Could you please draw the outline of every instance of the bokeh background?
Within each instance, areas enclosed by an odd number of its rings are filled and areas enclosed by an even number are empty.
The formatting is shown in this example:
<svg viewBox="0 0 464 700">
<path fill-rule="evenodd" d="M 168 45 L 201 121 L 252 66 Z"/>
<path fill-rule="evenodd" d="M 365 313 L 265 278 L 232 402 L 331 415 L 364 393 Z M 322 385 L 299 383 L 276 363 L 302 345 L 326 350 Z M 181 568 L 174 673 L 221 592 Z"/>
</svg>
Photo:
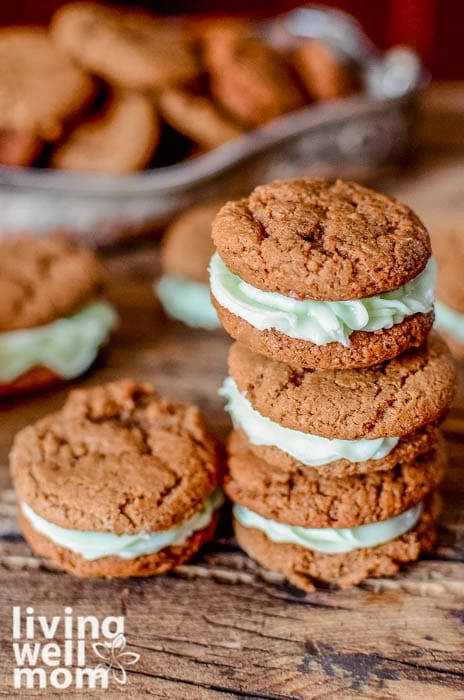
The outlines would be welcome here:
<svg viewBox="0 0 464 700">
<path fill-rule="evenodd" d="M 379 48 L 386 48 L 397 43 L 406 43 L 417 49 L 435 79 L 455 79 L 464 78 L 464 62 L 462 58 L 462 31 L 464 24 L 464 2 L 460 0 L 339 0 L 334 2 L 327 0 L 324 5 L 340 8 L 350 13 L 362 23 L 365 31 Z M 161 14 L 211 14 L 232 13 L 252 15 L 271 15 L 305 3 L 290 0 L 171 0 L 167 2 L 149 0 L 133 2 L 128 1 L 118 4 L 143 6 Z M 0 24 L 29 23 L 47 23 L 54 10 L 64 3 L 59 0 L 17 0 L 11 3 L 1 2 L 0 13 Z"/>
</svg>

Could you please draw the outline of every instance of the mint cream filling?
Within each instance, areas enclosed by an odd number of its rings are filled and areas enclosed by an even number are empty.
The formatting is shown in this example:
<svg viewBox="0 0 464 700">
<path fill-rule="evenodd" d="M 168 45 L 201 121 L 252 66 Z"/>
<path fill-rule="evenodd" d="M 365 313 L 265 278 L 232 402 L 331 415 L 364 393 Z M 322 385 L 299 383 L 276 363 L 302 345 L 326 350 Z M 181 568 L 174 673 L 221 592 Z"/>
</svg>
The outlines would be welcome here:
<svg viewBox="0 0 464 700">
<path fill-rule="evenodd" d="M 349 347 L 349 336 L 355 331 L 373 332 L 382 329 L 388 329 L 402 322 L 407 316 L 431 311 L 433 307 L 436 276 L 436 262 L 432 257 L 423 272 L 397 290 L 359 300 L 339 301 L 317 301 L 309 299 L 299 300 L 274 292 L 262 291 L 252 286 L 230 271 L 219 255 L 215 252 L 209 266 L 211 292 L 220 305 L 249 323 L 258 330 L 274 329 L 290 337 L 310 341 L 318 345 L 325 345 L 331 342 L 338 342 Z"/>
<path fill-rule="evenodd" d="M 244 527 L 257 529 L 263 532 L 270 541 L 282 544 L 296 544 L 308 549 L 330 554 L 347 553 L 358 549 L 375 547 L 395 539 L 414 528 L 420 517 L 424 506 L 420 504 L 394 517 L 387 520 L 352 528 L 306 528 L 287 525 L 265 518 L 243 506 L 235 504 L 232 509 L 235 517 Z"/>
<path fill-rule="evenodd" d="M 115 556 L 125 559 L 131 559 L 144 555 L 153 554 L 167 547 L 182 545 L 196 532 L 205 528 L 210 524 L 214 513 L 224 502 L 224 496 L 218 487 L 206 500 L 201 510 L 195 513 L 191 518 L 177 526 L 168 530 L 156 532 L 143 532 L 133 535 L 116 535 L 108 532 L 82 531 L 64 528 L 50 522 L 37 514 L 25 503 L 21 502 L 21 510 L 33 528 L 56 544 L 78 554 L 88 560 L 96 560 L 110 556 Z"/>
<path fill-rule="evenodd" d="M 166 312 L 169 316 L 190 326 L 207 330 L 211 330 L 221 327 L 215 310 L 210 298 L 210 294 L 208 285 L 195 281 L 187 280 L 173 275 L 165 274 L 155 283 L 155 291 Z"/>
<path fill-rule="evenodd" d="M 111 331 L 117 324 L 117 315 L 111 304 L 104 300 L 97 300 L 90 303 L 72 316 L 61 318 L 49 324 L 33 328 L 0 333 L 0 382 L 5 383 L 13 381 L 32 368 L 43 365 L 64 379 L 71 379 L 78 376 L 90 367 L 96 358 L 100 348 L 108 338 Z"/>
<path fill-rule="evenodd" d="M 458 342 L 464 344 L 464 314 L 458 312 L 437 300 L 435 306 L 435 327 L 440 330 L 448 334 Z"/>
<path fill-rule="evenodd" d="M 381 459 L 391 452 L 399 441 L 399 437 L 389 437 L 373 439 L 344 440 L 340 439 L 329 439 L 312 434 L 287 428 L 273 421 L 259 413 L 251 404 L 245 395 L 241 393 L 232 377 L 227 377 L 219 391 L 220 395 L 227 399 L 226 408 L 235 427 L 243 430 L 252 444 L 264 446 L 275 446 L 309 467 L 317 467 L 342 459 L 347 459 L 352 462 L 359 462 L 371 459 Z"/>
</svg>

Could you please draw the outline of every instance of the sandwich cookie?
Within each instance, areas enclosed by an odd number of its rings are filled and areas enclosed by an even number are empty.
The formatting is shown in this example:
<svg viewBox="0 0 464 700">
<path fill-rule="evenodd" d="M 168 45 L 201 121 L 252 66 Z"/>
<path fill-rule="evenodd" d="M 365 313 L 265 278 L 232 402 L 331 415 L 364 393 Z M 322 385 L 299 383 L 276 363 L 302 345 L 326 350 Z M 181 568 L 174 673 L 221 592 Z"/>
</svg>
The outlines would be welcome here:
<svg viewBox="0 0 464 700">
<path fill-rule="evenodd" d="M 210 281 L 212 297 L 222 323 L 229 334 L 255 351 L 282 361 L 309 368 L 346 368 L 372 365 L 423 344 L 433 323 L 435 271 L 428 232 L 414 213 L 404 204 L 355 183 L 305 178 L 298 180 L 276 182 L 256 188 L 248 198 L 226 204 L 218 213 L 213 223 L 212 232 L 217 251 L 210 263 Z"/>
<path fill-rule="evenodd" d="M 235 535 L 240 546 L 254 559 L 265 568 L 283 573 L 292 584 L 306 591 L 314 590 L 314 584 L 322 582 L 334 587 L 344 588 L 358 583 L 371 576 L 390 576 L 396 574 L 402 564 L 416 561 L 422 552 L 429 552 L 432 548 L 436 539 L 435 524 L 439 508 L 438 497 L 434 496 L 393 518 L 353 528 L 310 528 L 296 527 L 265 518 L 246 508 L 236 504 L 233 508 Z"/>
<path fill-rule="evenodd" d="M 413 348 L 398 357 L 367 368 L 323 370 L 304 369 L 258 355 L 242 345 L 235 342 L 229 353 L 229 371 L 238 389 L 257 412 L 274 423 L 294 431 L 313 434 L 330 440 L 349 441 L 400 438 L 440 419 L 446 412 L 454 397 L 456 373 L 451 354 L 445 342 L 436 332 L 432 332 L 422 348 Z M 374 444 L 385 456 L 398 442 L 380 443 Z M 367 451 L 356 454 L 358 462 L 360 454 L 364 459 L 378 456 Z M 276 446 L 285 448 L 285 444 L 276 434 Z M 338 453 L 349 460 L 349 454 Z"/>
<path fill-rule="evenodd" d="M 189 326 L 209 330 L 215 329 L 220 327 L 216 312 L 211 302 L 208 281 L 208 264 L 214 249 L 211 237 L 211 224 L 221 205 L 218 201 L 194 207 L 182 214 L 168 227 L 163 240 L 161 252 L 162 275 L 155 285 L 155 292 L 168 316 L 181 321 Z"/>
<path fill-rule="evenodd" d="M 115 577 L 146 576 L 165 572 L 187 560 L 204 542 L 212 537 L 223 498 L 217 487 L 219 472 L 218 450 L 196 407 L 160 399 L 152 387 L 122 380 L 104 386 L 71 392 L 62 410 L 21 431 L 15 439 L 10 458 L 12 479 L 18 494 L 20 526 L 27 541 L 36 553 L 49 559 L 59 567 L 80 576 Z"/>
<path fill-rule="evenodd" d="M 437 444 L 439 433 L 437 422 L 427 424 L 401 437 L 379 437 L 375 439 L 363 439 L 351 440 L 322 437 L 313 433 L 287 428 L 263 415 L 253 407 L 244 393 L 240 392 L 235 381 L 229 375 L 218 393 L 227 399 L 226 409 L 237 432 L 242 434 L 247 438 L 250 450 L 257 456 L 271 464 L 291 470 L 303 464 L 309 468 L 313 479 L 321 475 L 340 478 L 354 474 L 362 474 L 377 470 L 383 471 L 394 468 L 398 463 L 407 462 L 428 451 Z"/>
<path fill-rule="evenodd" d="M 225 491 L 231 500 L 269 520 L 275 520 L 290 526 L 306 528 L 351 528 L 390 519 L 416 506 L 438 487 L 443 475 L 446 463 L 446 456 L 442 440 L 436 443 L 428 451 L 413 458 L 408 462 L 404 461 L 385 471 L 379 470 L 338 478 L 326 470 L 321 474 L 303 464 L 287 465 L 271 465 L 253 453 L 243 433 L 234 430 L 228 438 L 228 468 L 225 477 Z"/>
<path fill-rule="evenodd" d="M 45 238 L 12 239 L 0 244 L 0 396 L 35 389 L 80 376 L 93 364 L 102 346 L 106 343 L 117 322 L 117 315 L 111 304 L 102 297 L 104 273 L 102 266 L 93 252 L 76 248 L 64 237 L 57 236 Z"/>
<path fill-rule="evenodd" d="M 454 231 L 442 231 L 433 237 L 433 248 L 437 258 L 438 266 L 437 294 L 435 326 L 445 338 L 451 350 L 457 359 L 464 360 L 464 279 L 463 275 L 464 265 L 464 235 Z"/>
</svg>

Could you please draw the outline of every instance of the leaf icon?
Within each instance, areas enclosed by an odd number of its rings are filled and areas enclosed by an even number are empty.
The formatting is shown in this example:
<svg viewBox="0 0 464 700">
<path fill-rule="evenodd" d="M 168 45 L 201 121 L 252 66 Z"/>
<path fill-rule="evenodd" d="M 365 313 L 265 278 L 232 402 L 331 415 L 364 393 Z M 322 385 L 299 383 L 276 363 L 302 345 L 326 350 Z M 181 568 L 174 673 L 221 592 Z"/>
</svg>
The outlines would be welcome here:
<svg viewBox="0 0 464 700">
<path fill-rule="evenodd" d="M 127 666 L 132 665 L 138 662 L 140 658 L 140 654 L 133 652 L 124 652 L 120 654 L 119 653 L 118 660 L 120 661 L 123 666 Z"/>
<path fill-rule="evenodd" d="M 112 640 L 111 647 L 113 650 L 120 649 L 121 651 L 125 648 L 126 644 L 126 640 L 124 634 L 120 633 Z"/>
</svg>

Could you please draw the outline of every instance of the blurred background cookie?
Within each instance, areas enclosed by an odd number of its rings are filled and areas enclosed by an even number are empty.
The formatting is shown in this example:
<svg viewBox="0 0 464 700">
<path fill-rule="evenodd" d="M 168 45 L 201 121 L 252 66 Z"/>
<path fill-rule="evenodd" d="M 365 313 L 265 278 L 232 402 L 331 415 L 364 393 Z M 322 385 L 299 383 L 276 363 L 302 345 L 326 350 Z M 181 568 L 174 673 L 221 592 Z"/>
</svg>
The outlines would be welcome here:
<svg viewBox="0 0 464 700">
<path fill-rule="evenodd" d="M 23 131 L 10 129 L 4 129 L 0 131 L 0 164 L 18 166 L 26 166 L 31 164 L 35 159 L 39 153 L 42 147 L 41 141 L 33 134 L 27 131 Z"/>
<path fill-rule="evenodd" d="M 116 312 L 110 303 L 102 297 L 104 270 L 94 253 L 76 248 L 62 236 L 35 239 L 18 238 L 0 245 L 0 397 L 43 387 L 74 378 L 84 373 L 93 363 L 117 322 Z"/>
<path fill-rule="evenodd" d="M 244 34 L 242 27 L 236 29 L 227 24 L 225 30 L 220 25 L 208 32 L 203 41 L 204 61 L 210 75 L 210 86 L 212 94 L 227 111 L 246 126 L 258 126 L 280 115 L 303 106 L 306 101 L 304 94 L 284 56 L 258 38 Z"/>
<path fill-rule="evenodd" d="M 115 95 L 102 113 L 79 125 L 66 135 L 62 143 L 58 145 L 51 158 L 51 165 L 55 167 L 76 170 L 122 173 L 136 170 L 145 167 L 151 159 L 159 141 L 159 122 L 153 106 L 148 99 L 137 93 Z"/>
<path fill-rule="evenodd" d="M 145 12 L 99 5 L 93 3 L 79 2 L 62 6 L 52 18 L 51 33 L 58 46 L 87 70 L 115 85 L 135 89 L 163 88 L 168 85 L 187 83 L 196 77 L 200 70 L 198 61 L 191 47 L 177 26 L 160 20 Z"/>
<path fill-rule="evenodd" d="M 438 269 L 435 312 L 435 325 L 446 339 L 454 355 L 459 359 L 464 360 L 464 232 L 455 230 L 442 230 L 432 236 L 433 251 L 438 263 Z"/>
<path fill-rule="evenodd" d="M 336 52 L 327 42 L 316 40 L 304 40 L 294 53 L 294 63 L 309 95 L 316 100 L 329 100 L 349 95 L 359 89 L 359 77 L 356 72 L 354 66 Z"/>
<path fill-rule="evenodd" d="M 168 88 L 161 93 L 159 100 L 159 108 L 164 119 L 175 129 L 206 150 L 211 150 L 241 135 L 244 131 L 217 107 L 208 97 L 191 93 L 184 90 L 173 88 Z"/>
<path fill-rule="evenodd" d="M 0 30 L 0 129 L 26 132 L 40 139 L 53 141 L 59 138 L 65 122 L 88 103 L 94 93 L 94 84 L 91 77 L 74 64 L 66 55 L 62 53 L 50 39 L 46 30 L 38 27 L 11 27 Z"/>
<path fill-rule="evenodd" d="M 211 236 L 211 224 L 222 202 L 212 202 L 194 207 L 178 217 L 167 230 L 162 245 L 162 276 L 155 284 L 155 292 L 168 315 L 191 326 L 208 330 L 218 328 L 219 322 L 210 298 L 208 279 L 208 267 L 214 248 Z"/>
</svg>

